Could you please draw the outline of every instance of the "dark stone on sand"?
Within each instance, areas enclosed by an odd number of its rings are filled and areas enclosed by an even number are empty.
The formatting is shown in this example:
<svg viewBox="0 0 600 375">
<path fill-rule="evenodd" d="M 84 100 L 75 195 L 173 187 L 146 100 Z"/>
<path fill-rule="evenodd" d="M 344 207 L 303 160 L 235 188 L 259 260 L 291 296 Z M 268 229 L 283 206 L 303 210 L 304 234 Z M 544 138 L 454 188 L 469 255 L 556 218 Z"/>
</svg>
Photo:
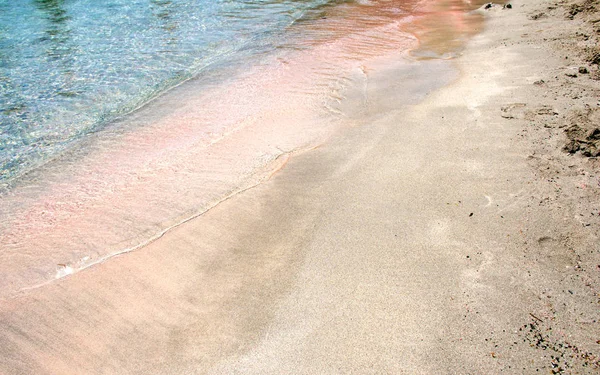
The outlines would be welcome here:
<svg viewBox="0 0 600 375">
<path fill-rule="evenodd" d="M 587 68 L 583 67 L 579 67 L 578 73 L 579 72 L 581 74 L 588 74 L 588 72 Z"/>
<path fill-rule="evenodd" d="M 582 154 L 587 157 L 595 157 L 600 156 L 600 149 L 594 144 L 589 144 L 582 150 Z"/>
<path fill-rule="evenodd" d="M 536 109 L 535 113 L 538 115 L 553 115 L 555 116 L 559 114 L 551 107 L 549 106 L 543 106 L 537 109 Z"/>
<path fill-rule="evenodd" d="M 567 137 L 571 140 L 581 140 L 584 138 L 585 130 L 580 127 L 580 126 L 576 125 L 572 125 L 565 130 Z"/>
<path fill-rule="evenodd" d="M 577 78 L 577 74 L 571 73 L 566 73 L 568 74 L 564 74 L 567 76 L 573 78 Z"/>
<path fill-rule="evenodd" d="M 599 128 L 595 128 L 591 130 L 590 130 L 586 138 L 589 140 L 599 140 L 600 138 L 600 130 Z"/>
<path fill-rule="evenodd" d="M 568 12 L 567 17 L 569 19 L 574 19 L 574 16 L 578 14 L 584 10 L 581 4 L 572 4 Z"/>
<path fill-rule="evenodd" d="M 576 153 L 580 148 L 580 146 L 579 142 L 575 141 L 570 141 L 564 146 L 564 150 L 572 154 Z"/>
<path fill-rule="evenodd" d="M 592 157 L 596 157 L 600 156 L 600 141 L 595 141 L 597 142 L 579 142 L 580 149 L 581 153 L 583 156 Z"/>
<path fill-rule="evenodd" d="M 548 16 L 544 13 L 542 12 L 540 13 L 534 14 L 529 16 L 530 19 L 535 20 L 536 20 L 547 17 Z"/>
</svg>

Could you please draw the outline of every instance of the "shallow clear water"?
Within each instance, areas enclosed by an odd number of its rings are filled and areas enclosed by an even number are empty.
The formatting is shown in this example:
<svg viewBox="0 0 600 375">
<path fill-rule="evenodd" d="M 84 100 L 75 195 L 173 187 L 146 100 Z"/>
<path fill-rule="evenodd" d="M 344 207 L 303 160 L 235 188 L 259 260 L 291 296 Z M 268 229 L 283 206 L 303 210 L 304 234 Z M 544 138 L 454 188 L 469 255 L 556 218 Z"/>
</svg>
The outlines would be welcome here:
<svg viewBox="0 0 600 375">
<path fill-rule="evenodd" d="M 106 1 L 84 0 L 0 0 L 0 181 L 6 181 L 42 163 L 84 135 L 99 129 L 112 120 L 139 107 L 162 92 L 198 74 L 204 68 L 225 58 L 239 58 L 272 48 L 272 43 L 284 28 L 309 12 L 336 1 L 320 0 L 290 1 L 264 0 L 260 1 L 240 0 L 110 0 Z"/>
<path fill-rule="evenodd" d="M 0 0 L 1 38 L 0 103 L 2 107 L 0 213 L 0 298 L 11 297 L 142 247 L 184 223 L 206 213 L 234 195 L 265 182 L 294 155 L 322 144 L 339 129 L 360 125 L 362 113 L 377 113 L 404 105 L 408 96 L 418 98 L 432 89 L 425 84 L 413 89 L 402 82 L 405 76 L 428 74 L 419 69 L 421 56 L 444 56 L 476 29 L 479 18 L 468 14 L 473 5 L 459 0 L 408 0 L 216 1 L 206 2 L 118 0 L 96 4 L 88 0 L 19 1 L 9 4 Z M 371 75 L 390 64 L 404 67 L 394 70 L 394 91 L 407 95 L 374 95 Z"/>
</svg>

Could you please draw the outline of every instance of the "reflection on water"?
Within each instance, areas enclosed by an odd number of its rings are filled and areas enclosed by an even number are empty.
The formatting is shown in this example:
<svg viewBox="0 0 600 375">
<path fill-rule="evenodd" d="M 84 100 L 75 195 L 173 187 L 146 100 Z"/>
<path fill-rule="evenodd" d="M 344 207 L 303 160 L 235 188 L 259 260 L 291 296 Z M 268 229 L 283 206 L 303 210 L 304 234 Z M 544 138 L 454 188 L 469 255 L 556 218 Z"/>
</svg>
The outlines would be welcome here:
<svg viewBox="0 0 600 375">
<path fill-rule="evenodd" d="M 155 22 L 165 33 L 163 37 L 165 40 L 165 45 L 177 43 L 176 33 L 178 26 L 178 21 L 174 15 L 178 10 L 178 4 L 177 4 L 170 0 L 150 0 L 150 6 L 152 13 L 155 18 Z"/>
<path fill-rule="evenodd" d="M 44 35 L 39 38 L 39 42 L 45 46 L 45 53 L 53 67 L 59 74 L 53 83 L 56 88 L 54 93 L 56 96 L 68 99 L 76 96 L 76 92 L 73 88 L 74 68 L 74 49 L 71 39 L 71 30 L 68 23 L 71 19 L 64 6 L 64 0 L 35 0 L 34 3 L 47 22 L 44 31 Z"/>
<path fill-rule="evenodd" d="M 48 22 L 47 26 L 44 32 L 46 34 L 38 40 L 41 42 L 48 42 L 49 46 L 47 50 L 47 55 L 53 59 L 59 59 L 68 56 L 70 51 L 68 45 L 70 30 L 67 23 L 70 19 L 66 11 L 63 6 L 64 0 L 36 0 L 34 3 L 37 8 L 44 14 L 44 17 Z"/>
<path fill-rule="evenodd" d="M 295 33 L 303 40 L 301 48 L 306 47 L 312 48 L 317 45 L 331 42 L 344 36 L 379 26 L 388 25 L 403 14 L 412 16 L 409 22 L 398 23 L 398 30 L 412 33 L 419 39 L 420 47 L 412 53 L 417 57 L 430 58 L 449 57 L 460 49 L 471 36 L 479 32 L 483 23 L 483 17 L 479 14 L 471 12 L 487 2 L 483 0 L 443 0 L 433 1 L 405 0 L 401 2 L 381 1 L 372 1 L 361 5 L 356 2 L 340 1 L 337 7 L 316 8 L 306 13 L 288 28 L 290 33 Z M 380 37 L 374 36 L 373 42 Z M 353 19 L 357 22 L 346 22 Z M 386 41 L 380 38 L 382 43 Z"/>
<path fill-rule="evenodd" d="M 411 53 L 418 58 L 451 58 L 464 46 L 468 39 L 480 31 L 483 26 L 484 19 L 482 15 L 471 12 L 488 2 L 484 0 L 467 1 L 463 0 L 443 0 L 430 2 L 422 9 L 424 16 L 419 18 L 409 26 L 408 30 L 414 33 L 420 39 L 420 47 Z"/>
</svg>

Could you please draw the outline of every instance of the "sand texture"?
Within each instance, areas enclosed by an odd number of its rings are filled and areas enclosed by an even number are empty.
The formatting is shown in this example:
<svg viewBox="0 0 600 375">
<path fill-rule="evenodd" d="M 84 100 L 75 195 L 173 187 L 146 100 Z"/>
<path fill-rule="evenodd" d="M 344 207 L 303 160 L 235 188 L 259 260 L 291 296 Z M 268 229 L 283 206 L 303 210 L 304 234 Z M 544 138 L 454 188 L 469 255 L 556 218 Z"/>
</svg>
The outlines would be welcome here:
<svg viewBox="0 0 600 375">
<path fill-rule="evenodd" d="M 422 51 L 399 62 L 378 61 L 364 67 L 365 81 L 346 91 L 338 109 L 347 116 L 347 125 L 319 147 L 286 157 L 267 180 L 220 203 L 206 213 L 171 230 L 150 245 L 0 303 L 0 374 L 535 374 L 592 374 L 600 372 L 600 201 L 599 122 L 598 2 L 558 2 L 531 0 L 476 11 L 485 18 L 485 27 L 452 59 L 423 59 Z"/>
</svg>

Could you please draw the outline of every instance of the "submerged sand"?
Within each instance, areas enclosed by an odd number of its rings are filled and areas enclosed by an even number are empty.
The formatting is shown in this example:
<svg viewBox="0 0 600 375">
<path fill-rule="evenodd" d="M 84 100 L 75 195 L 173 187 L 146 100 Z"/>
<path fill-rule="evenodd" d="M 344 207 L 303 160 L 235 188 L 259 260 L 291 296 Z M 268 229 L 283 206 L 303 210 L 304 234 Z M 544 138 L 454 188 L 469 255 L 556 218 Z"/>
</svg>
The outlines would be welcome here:
<svg viewBox="0 0 600 375">
<path fill-rule="evenodd" d="M 350 123 L 322 146 L 290 157 L 269 179 L 226 200 L 199 217 L 177 227 L 145 247 L 1 303 L 0 310 L 0 372 L 10 374 L 176 374 L 499 373 L 597 373 L 600 367 L 599 264 L 600 184 L 597 158 L 564 152 L 566 124 L 588 106 L 597 105 L 598 81 L 591 79 L 598 68 L 573 52 L 561 52 L 553 42 L 571 37 L 585 26 L 585 19 L 565 20 L 564 8 L 538 0 L 479 11 L 487 17 L 485 31 L 473 37 L 461 55 L 452 60 L 407 59 L 393 64 L 381 61 L 365 67 L 366 83 L 346 92 L 339 109 L 347 115 Z M 583 63 L 592 75 L 564 76 Z M 365 104 L 360 111 L 351 111 L 356 101 Z"/>
<path fill-rule="evenodd" d="M 345 87 L 354 86 L 362 90 L 367 81 L 365 67 L 375 59 L 397 59 L 399 53 L 418 46 L 420 40 L 448 40 L 453 47 L 476 29 L 471 23 L 481 23 L 482 17 L 466 12 L 476 6 L 453 0 L 432 3 L 411 0 L 343 3 L 324 8 L 322 16 L 299 20 L 286 29 L 285 44 L 264 55 L 239 64 L 216 67 L 181 85 L 128 116 L 85 138 L 82 142 L 34 171 L 13 181 L 14 185 L 0 191 L 0 289 L 0 298 L 12 298 L 25 291 L 46 285 L 57 279 L 103 262 L 117 255 L 140 249 L 172 228 L 202 214 L 225 199 L 260 183 L 283 164 L 288 157 L 319 145 L 339 128 L 348 126 L 347 115 L 338 108 Z M 431 25 L 446 18 L 453 20 L 441 27 Z M 352 104 L 360 111 L 366 104 L 359 101 Z"/>
</svg>

